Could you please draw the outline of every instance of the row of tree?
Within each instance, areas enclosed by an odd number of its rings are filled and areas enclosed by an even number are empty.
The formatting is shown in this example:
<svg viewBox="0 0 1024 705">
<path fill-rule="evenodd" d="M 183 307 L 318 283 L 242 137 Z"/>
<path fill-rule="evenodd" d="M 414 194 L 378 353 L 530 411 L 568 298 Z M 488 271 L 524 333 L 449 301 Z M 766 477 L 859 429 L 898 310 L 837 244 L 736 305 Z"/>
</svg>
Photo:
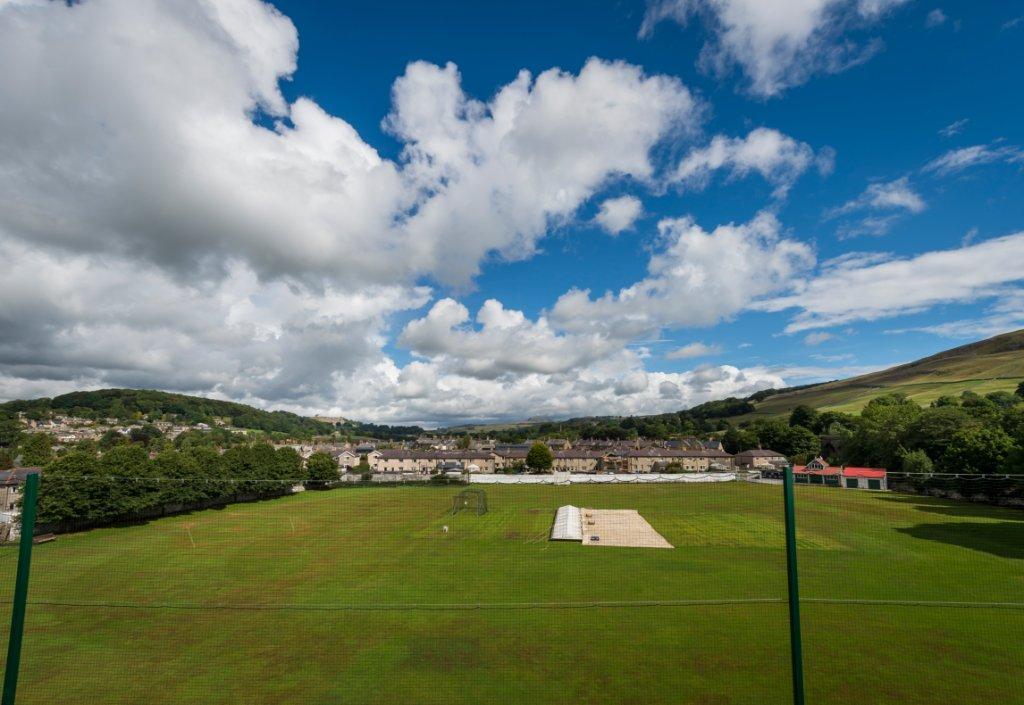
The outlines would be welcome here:
<svg viewBox="0 0 1024 705">
<path fill-rule="evenodd" d="M 167 449 L 152 457 L 141 443 L 117 445 L 102 453 L 74 450 L 55 459 L 44 467 L 38 503 L 39 524 L 50 530 L 68 530 L 133 520 L 191 509 L 275 496 L 290 492 L 293 486 L 303 483 L 312 488 L 328 486 L 338 479 L 337 465 L 328 454 L 316 454 L 305 463 L 294 449 L 287 447 L 276 449 L 268 444 L 238 445 L 221 452 L 209 446 L 195 446 L 185 450 Z"/>
<path fill-rule="evenodd" d="M 873 399 L 843 433 L 842 457 L 852 463 L 878 466 L 909 472 L 926 472 L 992 474 L 1024 472 L 1024 383 L 1015 394 L 1000 392 L 981 396 L 967 391 L 959 397 L 941 397 L 925 409 L 898 394 Z"/>
<path fill-rule="evenodd" d="M 1002 474 L 1024 472 L 1024 386 L 1023 382 L 1015 392 L 994 392 L 983 396 L 967 391 L 958 396 L 942 396 L 925 408 L 901 394 L 884 395 L 871 400 L 858 415 L 832 411 L 820 412 L 805 406 L 794 408 L 787 422 L 779 419 L 757 420 L 742 428 L 730 427 L 723 435 L 724 448 L 733 453 L 752 448 L 770 448 L 786 455 L 797 462 L 803 462 L 822 452 L 820 440 L 824 437 L 836 450 L 828 460 L 852 465 L 881 467 L 897 472 L 930 473 Z"/>
<path fill-rule="evenodd" d="M 590 417 L 557 422 L 545 422 L 502 429 L 494 432 L 495 437 L 501 442 L 521 442 L 529 438 L 554 436 L 576 439 L 632 440 L 638 438 L 661 440 L 682 435 L 700 435 L 728 429 L 728 418 L 752 412 L 755 408 L 749 399 L 730 398 L 707 402 L 690 409 L 677 412 L 645 416 L 611 417 Z"/>
</svg>

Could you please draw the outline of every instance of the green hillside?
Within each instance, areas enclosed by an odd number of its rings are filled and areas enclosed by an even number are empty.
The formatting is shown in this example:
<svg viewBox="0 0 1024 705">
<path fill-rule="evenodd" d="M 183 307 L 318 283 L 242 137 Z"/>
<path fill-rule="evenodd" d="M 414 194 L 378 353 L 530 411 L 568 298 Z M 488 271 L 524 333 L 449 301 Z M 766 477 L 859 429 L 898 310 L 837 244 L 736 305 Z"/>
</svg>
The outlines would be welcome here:
<svg viewBox="0 0 1024 705">
<path fill-rule="evenodd" d="M 24 412 L 31 418 L 41 418 L 55 413 L 95 419 L 116 418 L 122 421 L 163 419 L 193 424 L 200 422 L 212 424 L 218 419 L 227 420 L 233 427 L 286 434 L 293 437 L 307 437 L 338 432 L 349 435 L 399 439 L 413 437 L 424 432 L 419 426 L 387 426 L 347 420 L 334 423 L 279 410 L 267 411 L 244 404 L 156 390 L 114 389 L 100 390 L 74 392 L 51 398 L 21 399 L 0 403 L 0 413 Z"/>
<path fill-rule="evenodd" d="M 857 413 L 872 399 L 883 394 L 898 392 L 924 406 L 943 395 L 958 396 L 967 390 L 983 395 L 993 392 L 1014 391 L 1024 379 L 1024 329 L 951 349 L 914 362 L 854 378 L 758 392 L 743 399 L 732 398 L 709 401 L 687 410 L 656 415 L 628 417 L 598 416 L 561 420 L 510 422 L 452 427 L 447 431 L 491 434 L 502 440 L 520 440 L 536 436 L 561 436 L 597 438 L 617 438 L 637 435 L 660 438 L 675 434 L 699 434 L 717 430 L 723 418 L 732 423 L 743 423 L 757 418 L 787 416 L 795 406 L 807 405 L 818 409 Z"/>
<path fill-rule="evenodd" d="M 0 405 L 0 411 L 21 411 L 31 415 L 55 413 L 100 419 L 111 417 L 123 420 L 164 418 L 189 423 L 203 422 L 212 424 L 215 419 L 228 419 L 233 426 L 240 428 L 304 435 L 330 433 L 333 429 L 331 424 L 283 411 L 266 411 L 244 404 L 155 390 L 115 389 L 74 392 L 55 397 L 29 400 L 13 400 Z"/>
<path fill-rule="evenodd" d="M 1024 329 L 948 350 L 920 360 L 866 375 L 777 394 L 755 403 L 755 411 L 746 417 L 786 415 L 797 405 L 807 405 L 816 408 L 856 413 L 873 398 L 885 393 L 900 392 L 924 406 L 942 395 L 956 395 L 969 390 L 983 395 L 994 391 L 1013 391 L 1024 378 Z"/>
</svg>

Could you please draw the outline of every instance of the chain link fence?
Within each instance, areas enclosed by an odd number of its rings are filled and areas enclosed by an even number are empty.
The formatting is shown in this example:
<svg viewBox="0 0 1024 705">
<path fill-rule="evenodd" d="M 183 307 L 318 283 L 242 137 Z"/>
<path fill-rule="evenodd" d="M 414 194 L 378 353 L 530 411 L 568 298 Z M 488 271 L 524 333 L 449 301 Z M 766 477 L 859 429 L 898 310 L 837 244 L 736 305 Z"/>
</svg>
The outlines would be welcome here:
<svg viewBox="0 0 1024 705">
<path fill-rule="evenodd" d="M 461 511 L 462 483 L 352 484 L 314 490 L 284 479 L 86 476 L 42 478 L 36 539 L 54 538 L 34 546 L 16 705 L 44 703 L 427 703 L 793 703 L 783 489 L 777 481 L 751 482 L 733 474 L 727 481 L 473 484 L 486 498 Z M 982 493 L 941 496 L 921 478 L 905 478 L 904 492 L 797 485 L 794 489 L 806 701 L 810 703 L 1024 703 L 1024 512 L 981 502 Z M 19 549 L 14 544 L 0 547 L 1 633 L 8 633 Z M 550 540 L 560 507 L 578 508 L 579 539 Z M 1022 485 L 1019 477 L 979 484 L 1006 500 Z"/>
</svg>

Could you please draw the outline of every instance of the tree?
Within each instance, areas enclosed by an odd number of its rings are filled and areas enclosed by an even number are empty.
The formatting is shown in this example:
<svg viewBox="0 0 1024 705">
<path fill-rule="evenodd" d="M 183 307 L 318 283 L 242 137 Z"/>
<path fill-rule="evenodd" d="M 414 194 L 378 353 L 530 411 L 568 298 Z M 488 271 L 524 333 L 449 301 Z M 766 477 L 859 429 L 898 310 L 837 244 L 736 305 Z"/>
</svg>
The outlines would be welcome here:
<svg viewBox="0 0 1024 705">
<path fill-rule="evenodd" d="M 293 448 L 285 446 L 276 450 L 274 462 L 274 470 L 276 479 L 293 484 L 305 481 L 308 476 L 301 455 Z"/>
<path fill-rule="evenodd" d="M 125 435 L 114 429 L 110 429 L 101 436 L 98 443 L 101 450 L 107 450 L 117 445 L 128 443 L 128 439 Z"/>
<path fill-rule="evenodd" d="M 1016 389 L 1016 395 L 1021 397 L 1024 398 L 1024 381 L 1023 381 L 1018 384 L 1018 385 Z"/>
<path fill-rule="evenodd" d="M 527 453 L 526 464 L 533 472 L 546 472 L 552 467 L 553 461 L 553 455 L 548 446 L 540 442 L 535 442 Z"/>
<path fill-rule="evenodd" d="M 814 426 L 810 427 L 812 431 L 822 434 L 833 434 L 838 435 L 850 430 L 856 425 L 856 417 L 847 413 L 835 411 L 825 411 L 817 414 Z"/>
<path fill-rule="evenodd" d="M 734 454 L 746 450 L 756 448 L 758 444 L 758 437 L 754 432 L 744 429 L 739 429 L 731 426 L 726 431 L 722 438 L 723 448 L 728 452 Z"/>
<path fill-rule="evenodd" d="M 941 460 L 942 468 L 947 472 L 981 474 L 994 473 L 1004 471 L 1004 463 L 1016 448 L 1012 440 L 1001 428 L 983 427 L 964 428 L 954 435 Z"/>
<path fill-rule="evenodd" d="M 308 476 L 307 486 L 318 488 L 325 488 L 339 479 L 339 466 L 333 457 L 329 454 L 325 452 L 315 452 L 306 460 L 306 468 Z"/>
<path fill-rule="evenodd" d="M 985 395 L 986 399 L 992 402 L 998 407 L 1004 409 L 1011 408 L 1019 404 L 1021 400 L 1016 394 L 1005 391 L 997 391 Z"/>
<path fill-rule="evenodd" d="M 980 422 L 959 406 L 940 406 L 923 410 L 919 417 L 912 421 L 907 427 L 901 441 L 906 448 L 923 450 L 930 458 L 942 458 L 954 435 L 965 428 L 978 426 Z"/>
<path fill-rule="evenodd" d="M 128 418 L 129 414 L 122 400 L 119 398 L 113 401 L 109 408 L 108 415 L 119 420 Z"/>
<path fill-rule="evenodd" d="M 818 414 L 816 410 L 807 405 L 798 405 L 792 411 L 789 418 L 789 424 L 791 427 L 796 426 L 801 426 L 808 429 L 815 429 Z"/>
<path fill-rule="evenodd" d="M 1012 409 L 1005 410 L 1001 420 L 1001 425 L 1005 432 L 1012 437 L 1017 445 L 1024 447 L 1024 406 L 1019 406 Z"/>
<path fill-rule="evenodd" d="M 131 442 L 141 443 L 148 446 L 152 441 L 163 437 L 163 433 L 155 426 L 151 424 L 146 424 L 136 427 L 132 427 L 128 436 Z"/>
<path fill-rule="evenodd" d="M 1000 408 L 993 400 L 968 390 L 961 394 L 961 407 L 976 418 L 990 420 L 994 419 L 998 416 Z"/>
<path fill-rule="evenodd" d="M 44 470 L 45 481 L 40 483 L 37 508 L 39 524 L 44 525 L 92 521 L 99 510 L 99 502 L 103 501 L 102 493 L 96 491 L 97 483 L 93 480 L 99 471 L 99 461 L 95 455 L 73 451 L 49 464 Z"/>
<path fill-rule="evenodd" d="M 756 435 L 759 444 L 762 448 L 771 449 L 789 456 L 787 449 L 787 437 L 791 428 L 785 420 L 779 419 L 758 419 L 751 426 L 750 430 Z"/>
<path fill-rule="evenodd" d="M 42 466 L 47 464 L 53 459 L 52 440 L 48 434 L 44 433 L 35 433 L 30 435 L 22 442 L 21 449 L 21 461 L 23 466 Z"/>
<path fill-rule="evenodd" d="M 471 439 L 470 434 L 466 433 L 459 439 L 458 444 L 459 449 L 469 449 L 471 445 Z"/>
<path fill-rule="evenodd" d="M 902 461 L 902 471 L 907 473 L 922 474 L 932 473 L 933 469 L 933 464 L 927 453 L 923 450 L 918 449 L 909 452 L 904 455 Z"/>
<path fill-rule="evenodd" d="M 0 413 L 0 447 L 10 448 L 18 444 L 22 435 L 20 422 L 14 414 Z"/>
<path fill-rule="evenodd" d="M 74 445 L 73 449 L 80 452 L 89 453 L 95 456 L 99 453 L 99 444 L 95 439 L 87 438 L 79 441 Z"/>
<path fill-rule="evenodd" d="M 845 460 L 853 463 L 888 468 L 899 467 L 904 449 L 903 442 L 907 429 L 922 413 L 921 407 L 901 394 L 889 394 L 871 400 L 864 408 L 853 432 L 843 445 L 842 454 Z"/>
<path fill-rule="evenodd" d="M 141 445 L 123 444 L 114 447 L 102 455 L 100 459 L 97 479 L 86 484 L 97 485 L 97 491 L 104 494 L 102 503 L 103 511 L 100 518 L 110 520 L 136 515 L 159 504 L 161 481 L 152 479 L 152 467 L 146 450 Z"/>
<path fill-rule="evenodd" d="M 775 448 L 778 452 L 782 452 L 789 457 L 798 462 L 805 462 L 817 456 L 821 450 L 820 442 L 816 434 L 801 425 L 790 427 L 784 438 L 783 448 Z"/>
<path fill-rule="evenodd" d="M 159 494 L 149 499 L 155 506 L 166 505 L 185 507 L 193 506 L 212 496 L 216 496 L 215 492 L 211 492 L 205 477 L 202 477 L 193 457 L 173 449 L 164 449 L 150 463 L 151 474 L 155 477 L 153 490 Z"/>
</svg>

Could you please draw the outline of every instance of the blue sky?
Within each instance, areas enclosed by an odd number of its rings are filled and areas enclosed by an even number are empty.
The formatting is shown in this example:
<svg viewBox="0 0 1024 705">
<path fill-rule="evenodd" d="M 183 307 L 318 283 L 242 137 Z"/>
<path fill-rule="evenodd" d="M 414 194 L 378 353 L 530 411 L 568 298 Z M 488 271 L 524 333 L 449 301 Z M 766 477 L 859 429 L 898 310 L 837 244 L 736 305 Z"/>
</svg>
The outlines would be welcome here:
<svg viewBox="0 0 1024 705">
<path fill-rule="evenodd" d="M 1024 77 L 1024 6 L 1004 3 L 837 0 L 780 3 L 769 13 L 749 0 L 473 3 L 186 2 L 87 0 L 77 5 L 0 1 L 0 59 L 29 69 L 0 80 L 0 161 L 0 247 L 13 266 L 0 322 L 0 396 L 9 398 L 107 386 L 151 386 L 303 411 L 434 425 L 464 420 L 664 411 L 759 388 L 851 376 L 1024 325 Z M 59 44 L 66 60 L 38 61 Z"/>
</svg>

